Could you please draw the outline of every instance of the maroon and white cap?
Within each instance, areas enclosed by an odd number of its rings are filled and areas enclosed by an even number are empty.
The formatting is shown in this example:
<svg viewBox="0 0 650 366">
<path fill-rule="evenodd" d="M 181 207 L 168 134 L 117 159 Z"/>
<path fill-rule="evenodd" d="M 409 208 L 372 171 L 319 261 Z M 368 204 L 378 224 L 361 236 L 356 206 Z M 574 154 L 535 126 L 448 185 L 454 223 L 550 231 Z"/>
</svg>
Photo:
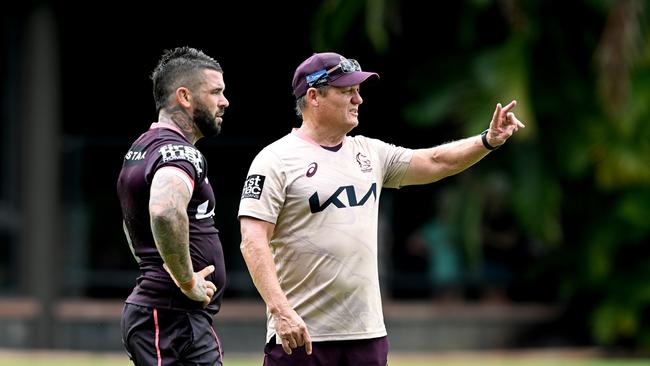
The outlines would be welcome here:
<svg viewBox="0 0 650 366">
<path fill-rule="evenodd" d="M 336 53 L 330 52 L 315 53 L 299 65 L 295 71 L 292 84 L 294 97 L 299 98 L 306 94 L 309 87 L 314 87 L 324 85 L 329 85 L 341 87 L 345 87 L 360 84 L 372 76 L 379 77 L 377 73 L 361 71 L 359 63 L 353 59 L 348 59 Z"/>
</svg>

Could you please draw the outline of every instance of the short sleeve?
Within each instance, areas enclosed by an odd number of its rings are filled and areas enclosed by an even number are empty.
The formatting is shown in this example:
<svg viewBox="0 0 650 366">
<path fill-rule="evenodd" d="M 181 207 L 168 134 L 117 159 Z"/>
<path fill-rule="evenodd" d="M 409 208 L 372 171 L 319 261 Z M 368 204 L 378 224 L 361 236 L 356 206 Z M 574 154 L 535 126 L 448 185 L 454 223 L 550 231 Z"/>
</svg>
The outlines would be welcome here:
<svg viewBox="0 0 650 366">
<path fill-rule="evenodd" d="M 373 146 L 378 155 L 383 168 L 383 186 L 389 188 L 398 188 L 401 186 L 401 182 L 410 164 L 413 154 L 413 150 L 387 143 L 377 139 L 366 138 L 369 144 Z"/>
<path fill-rule="evenodd" d="M 149 183 L 157 170 L 165 166 L 172 166 L 180 169 L 186 173 L 196 182 L 202 181 L 206 174 L 206 165 L 202 154 L 195 147 L 188 145 L 172 143 L 168 143 L 158 147 L 152 151 L 154 156 L 147 168 L 147 179 Z"/>
<path fill-rule="evenodd" d="M 255 158 L 252 163 L 243 186 L 239 209 L 238 217 L 245 216 L 249 216 L 275 224 L 278 216 L 284 204 L 286 193 L 286 176 L 283 170 L 283 165 L 278 156 L 268 149 L 263 149 Z"/>
</svg>

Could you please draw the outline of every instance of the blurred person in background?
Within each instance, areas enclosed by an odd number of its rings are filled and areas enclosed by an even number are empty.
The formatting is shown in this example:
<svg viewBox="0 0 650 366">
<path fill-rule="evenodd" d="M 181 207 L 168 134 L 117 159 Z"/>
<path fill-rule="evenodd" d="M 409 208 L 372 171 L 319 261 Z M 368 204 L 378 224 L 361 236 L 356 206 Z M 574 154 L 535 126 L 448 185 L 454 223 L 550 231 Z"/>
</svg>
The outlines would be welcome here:
<svg viewBox="0 0 650 366">
<path fill-rule="evenodd" d="M 297 112 L 302 118 L 301 126 L 263 149 L 253 160 L 243 189 L 239 211 L 242 238 L 241 251 L 256 286 L 267 306 L 267 329 L 264 365 L 328 366 L 341 365 L 386 366 L 389 343 L 383 317 L 378 275 L 377 254 L 378 205 L 382 188 L 397 188 L 408 185 L 431 183 L 462 171 L 478 161 L 524 126 L 511 111 L 515 106 L 515 100 L 504 107 L 497 105 L 488 129 L 481 134 L 426 149 L 412 150 L 362 136 L 347 136 L 357 126 L 361 103 L 360 84 L 377 73 L 362 71 L 358 62 L 335 53 L 315 53 L 297 67 L 292 83 Z"/>
<path fill-rule="evenodd" d="M 508 203 L 512 188 L 505 177 L 498 175 L 489 176 L 481 187 L 484 201 L 480 234 L 482 242 L 481 249 L 482 253 L 480 265 L 481 269 L 479 282 L 482 300 L 500 303 L 509 301 L 514 297 L 521 296 L 520 292 L 521 288 L 526 289 L 530 286 L 520 286 L 521 277 L 536 259 L 534 249 L 532 245 L 517 228 L 517 220 Z"/>
<path fill-rule="evenodd" d="M 137 284 L 125 302 L 121 324 L 123 344 L 128 355 L 135 365 L 176 365 L 181 364 L 222 365 L 222 351 L 220 342 L 213 328 L 213 316 L 219 311 L 225 283 L 225 269 L 223 251 L 214 220 L 215 195 L 207 177 L 207 161 L 194 145 L 200 138 L 214 136 L 220 132 L 223 114 L 229 103 L 224 94 L 225 86 L 222 69 L 218 62 L 201 51 L 190 47 L 180 47 L 164 52 L 152 75 L 154 97 L 159 119 L 132 144 L 125 156 L 117 184 L 117 191 L 123 214 L 123 225 L 127 240 L 140 269 Z"/>
<path fill-rule="evenodd" d="M 433 198 L 434 204 L 433 212 L 429 218 L 407 238 L 405 244 L 407 252 L 417 258 L 423 259 L 427 265 L 426 273 L 432 296 L 437 300 L 443 302 L 456 302 L 464 300 L 464 267 L 462 251 L 462 247 L 456 231 L 458 219 L 458 209 L 460 202 L 458 193 L 448 188 L 442 190 Z"/>
</svg>

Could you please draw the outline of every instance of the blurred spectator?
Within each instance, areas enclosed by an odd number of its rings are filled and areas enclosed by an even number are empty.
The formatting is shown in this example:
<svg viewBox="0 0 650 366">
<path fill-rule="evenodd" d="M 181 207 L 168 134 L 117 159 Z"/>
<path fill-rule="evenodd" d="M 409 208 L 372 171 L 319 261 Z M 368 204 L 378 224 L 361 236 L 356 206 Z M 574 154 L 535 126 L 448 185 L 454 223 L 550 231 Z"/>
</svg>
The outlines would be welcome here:
<svg viewBox="0 0 650 366">
<path fill-rule="evenodd" d="M 495 175 L 486 180 L 484 187 L 484 197 L 483 214 L 481 226 L 482 258 L 480 285 L 481 299 L 488 301 L 508 301 L 512 299 L 512 292 L 519 276 L 523 273 L 530 259 L 530 254 L 526 239 L 517 229 L 516 220 L 508 203 L 509 183 L 504 177 Z"/>
<path fill-rule="evenodd" d="M 407 248 L 410 253 L 424 258 L 428 264 L 427 275 L 432 295 L 437 299 L 444 301 L 453 301 L 462 300 L 463 294 L 463 270 L 461 249 L 459 245 L 454 223 L 457 216 L 458 196 L 455 192 L 444 188 L 437 196 L 434 203 L 435 211 L 429 219 L 407 239 Z"/>
</svg>

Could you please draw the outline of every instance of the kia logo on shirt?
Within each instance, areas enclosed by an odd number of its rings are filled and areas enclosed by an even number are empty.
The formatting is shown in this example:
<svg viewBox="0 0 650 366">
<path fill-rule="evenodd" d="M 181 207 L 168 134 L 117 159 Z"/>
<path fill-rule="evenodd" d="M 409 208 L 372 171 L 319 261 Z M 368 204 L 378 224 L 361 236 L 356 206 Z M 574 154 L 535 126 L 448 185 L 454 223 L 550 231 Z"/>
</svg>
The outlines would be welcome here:
<svg viewBox="0 0 650 366">
<path fill-rule="evenodd" d="M 344 191 L 346 192 L 347 199 L 349 207 L 362 206 L 366 203 L 371 196 L 373 196 L 375 202 L 377 198 L 376 183 L 373 183 L 365 195 L 358 202 L 356 194 L 355 187 L 351 185 L 347 186 L 340 186 L 321 206 L 317 191 L 309 198 L 310 210 L 313 213 L 317 213 L 323 211 L 331 204 L 332 204 L 338 208 L 346 208 L 347 206 L 339 199 L 339 195 Z"/>
</svg>

